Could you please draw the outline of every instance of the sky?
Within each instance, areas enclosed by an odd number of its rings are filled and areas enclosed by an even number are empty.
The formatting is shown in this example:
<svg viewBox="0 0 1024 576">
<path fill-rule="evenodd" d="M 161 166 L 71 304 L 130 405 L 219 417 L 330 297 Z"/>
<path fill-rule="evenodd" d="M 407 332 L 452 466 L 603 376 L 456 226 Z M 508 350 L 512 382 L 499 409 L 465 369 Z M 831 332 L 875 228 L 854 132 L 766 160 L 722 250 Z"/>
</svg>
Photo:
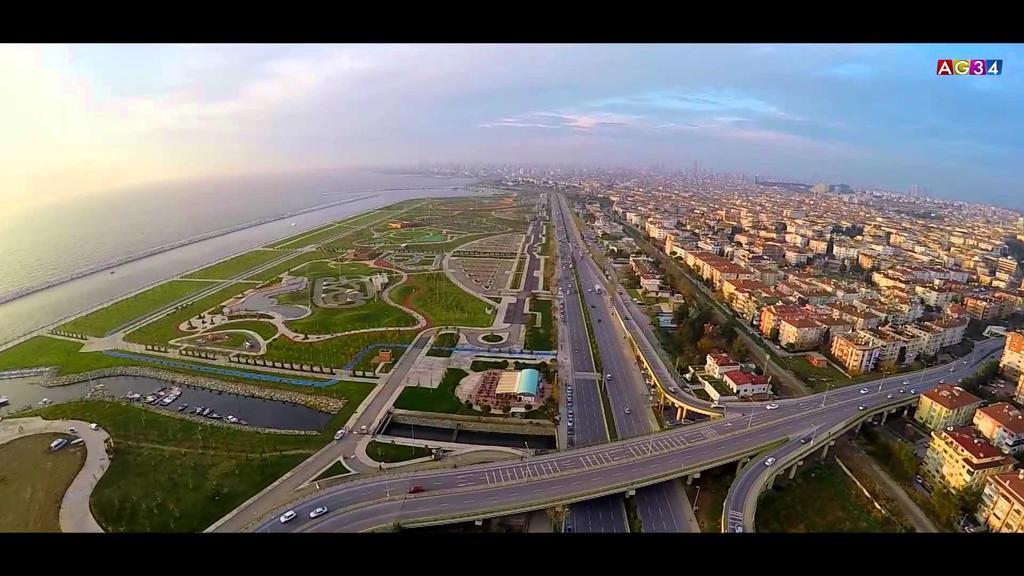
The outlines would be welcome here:
<svg viewBox="0 0 1024 576">
<path fill-rule="evenodd" d="M 0 45 L 0 206 L 32 205 L 139 184 L 204 177 L 327 168 L 450 162 L 477 163 L 559 163 L 690 168 L 695 160 L 710 169 L 802 181 L 838 183 L 903 191 L 916 184 L 938 197 L 990 202 L 1024 210 L 1024 189 L 1016 172 L 1024 157 L 1024 84 L 1018 71 L 1022 45 L 725 45 L 575 45 L 149 45 Z M 1002 76 L 936 76 L 937 59 L 1003 59 Z"/>
</svg>

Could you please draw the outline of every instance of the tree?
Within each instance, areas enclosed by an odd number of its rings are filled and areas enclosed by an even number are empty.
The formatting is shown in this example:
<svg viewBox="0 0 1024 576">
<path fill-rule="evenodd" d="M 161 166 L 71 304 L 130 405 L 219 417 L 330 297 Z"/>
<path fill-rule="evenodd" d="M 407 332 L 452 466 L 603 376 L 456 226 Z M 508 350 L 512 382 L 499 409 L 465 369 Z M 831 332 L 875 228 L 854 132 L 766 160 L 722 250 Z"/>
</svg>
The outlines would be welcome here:
<svg viewBox="0 0 1024 576">
<path fill-rule="evenodd" d="M 748 358 L 748 350 L 741 340 L 737 338 L 733 342 L 730 351 L 731 356 L 738 361 L 743 362 Z"/>
<path fill-rule="evenodd" d="M 698 349 L 702 354 L 708 354 L 711 350 L 715 348 L 715 343 L 713 339 L 707 336 L 703 336 L 697 343 Z"/>
<path fill-rule="evenodd" d="M 943 486 L 938 486 L 933 490 L 931 502 L 932 508 L 936 514 L 945 524 L 952 525 L 957 521 L 960 514 L 960 504 L 959 500 L 955 494 Z"/>
<path fill-rule="evenodd" d="M 889 441 L 890 446 L 894 471 L 898 477 L 897 479 L 902 481 L 909 482 L 914 476 L 917 466 L 916 458 L 913 450 L 910 445 L 905 442 L 895 441 Z"/>
</svg>

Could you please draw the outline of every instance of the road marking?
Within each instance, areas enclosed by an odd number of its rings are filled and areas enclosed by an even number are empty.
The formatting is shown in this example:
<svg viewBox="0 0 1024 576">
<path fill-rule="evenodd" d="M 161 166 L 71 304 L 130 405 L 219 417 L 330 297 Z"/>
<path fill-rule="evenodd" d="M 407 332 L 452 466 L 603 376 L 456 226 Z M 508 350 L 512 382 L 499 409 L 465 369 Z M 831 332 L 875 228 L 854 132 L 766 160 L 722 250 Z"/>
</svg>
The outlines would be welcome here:
<svg viewBox="0 0 1024 576">
<path fill-rule="evenodd" d="M 458 487 L 463 487 L 472 485 L 472 483 L 462 483 L 458 484 Z"/>
</svg>

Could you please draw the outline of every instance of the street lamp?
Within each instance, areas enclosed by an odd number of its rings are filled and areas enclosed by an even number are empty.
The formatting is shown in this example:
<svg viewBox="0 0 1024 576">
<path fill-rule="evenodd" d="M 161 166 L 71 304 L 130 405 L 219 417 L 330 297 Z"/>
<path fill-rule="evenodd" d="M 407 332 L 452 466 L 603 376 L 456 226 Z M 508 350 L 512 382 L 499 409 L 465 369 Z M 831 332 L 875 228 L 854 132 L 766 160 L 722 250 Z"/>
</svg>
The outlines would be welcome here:
<svg viewBox="0 0 1024 576">
<path fill-rule="evenodd" d="M 699 501 L 700 485 L 697 485 L 696 490 L 696 494 L 694 499 L 694 503 L 693 510 L 696 513 L 699 509 Z"/>
<path fill-rule="evenodd" d="M 825 407 L 826 402 L 827 398 L 827 395 L 833 383 L 829 382 L 826 389 L 825 393 L 823 396 L 822 407 Z"/>
</svg>

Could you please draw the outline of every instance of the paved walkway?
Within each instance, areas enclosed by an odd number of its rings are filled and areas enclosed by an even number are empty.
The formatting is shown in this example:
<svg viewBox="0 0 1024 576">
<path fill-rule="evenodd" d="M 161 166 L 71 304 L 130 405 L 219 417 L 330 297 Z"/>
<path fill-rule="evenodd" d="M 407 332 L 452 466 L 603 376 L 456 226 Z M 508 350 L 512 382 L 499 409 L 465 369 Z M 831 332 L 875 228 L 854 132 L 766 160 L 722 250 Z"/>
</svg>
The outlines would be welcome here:
<svg viewBox="0 0 1024 576">
<path fill-rule="evenodd" d="M 68 433 L 68 427 L 75 427 L 80 438 L 84 439 L 87 451 L 86 460 L 82 468 L 72 482 L 65 494 L 60 507 L 59 520 L 61 531 L 67 533 L 102 533 L 103 531 L 92 515 L 89 503 L 91 493 L 109 465 L 109 459 L 106 452 L 106 445 L 109 435 L 103 430 L 90 430 L 88 422 L 69 420 L 47 420 L 37 417 L 6 419 L 0 421 L 0 445 L 21 437 L 46 433 Z"/>
</svg>

